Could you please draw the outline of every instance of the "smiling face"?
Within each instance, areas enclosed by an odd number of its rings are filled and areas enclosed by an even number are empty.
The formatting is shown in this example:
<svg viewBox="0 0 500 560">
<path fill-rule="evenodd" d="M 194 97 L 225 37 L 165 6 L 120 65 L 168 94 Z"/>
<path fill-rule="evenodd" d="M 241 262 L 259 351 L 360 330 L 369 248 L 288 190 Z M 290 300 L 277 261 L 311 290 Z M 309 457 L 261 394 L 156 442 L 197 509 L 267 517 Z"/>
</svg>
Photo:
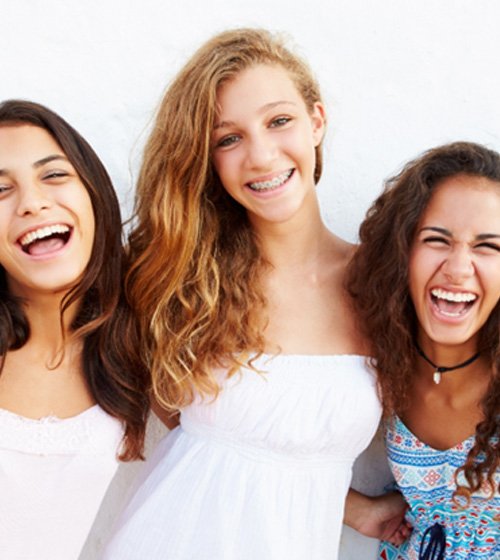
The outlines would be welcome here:
<svg viewBox="0 0 500 560">
<path fill-rule="evenodd" d="M 220 87 L 217 98 L 219 110 L 212 137 L 213 162 L 222 184 L 228 193 L 247 210 L 250 219 L 255 226 L 259 221 L 282 222 L 289 220 L 315 196 L 314 190 L 315 148 L 322 140 L 325 124 L 323 106 L 318 102 L 310 113 L 287 71 L 280 66 L 258 65 L 241 72 L 233 79 Z"/>
<path fill-rule="evenodd" d="M 29 299 L 37 293 L 57 293 L 66 291 L 76 284 L 81 277 L 89 261 L 94 241 L 95 224 L 92 206 L 88 192 L 71 164 L 57 143 L 47 131 L 34 125 L 0 126 L 0 263 L 6 273 L 9 289 L 12 293 Z"/>
<path fill-rule="evenodd" d="M 424 346 L 433 345 L 453 346 L 464 345 L 470 354 L 477 350 L 478 333 L 499 301 L 500 295 L 500 184 L 485 178 L 465 175 L 458 175 L 443 180 L 437 187 L 418 225 L 410 256 L 409 267 L 409 289 L 419 322 L 419 340 Z"/>
</svg>

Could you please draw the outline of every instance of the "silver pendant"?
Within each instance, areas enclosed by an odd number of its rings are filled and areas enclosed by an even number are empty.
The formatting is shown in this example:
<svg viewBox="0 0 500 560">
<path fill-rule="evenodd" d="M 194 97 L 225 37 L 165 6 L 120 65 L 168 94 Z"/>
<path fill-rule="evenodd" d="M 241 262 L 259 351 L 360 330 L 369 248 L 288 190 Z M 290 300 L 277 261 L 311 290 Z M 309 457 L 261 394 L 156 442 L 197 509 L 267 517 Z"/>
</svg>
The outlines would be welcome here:
<svg viewBox="0 0 500 560">
<path fill-rule="evenodd" d="M 433 374 L 433 380 L 435 384 L 439 384 L 441 380 L 441 371 L 440 373 L 437 369 Z"/>
</svg>

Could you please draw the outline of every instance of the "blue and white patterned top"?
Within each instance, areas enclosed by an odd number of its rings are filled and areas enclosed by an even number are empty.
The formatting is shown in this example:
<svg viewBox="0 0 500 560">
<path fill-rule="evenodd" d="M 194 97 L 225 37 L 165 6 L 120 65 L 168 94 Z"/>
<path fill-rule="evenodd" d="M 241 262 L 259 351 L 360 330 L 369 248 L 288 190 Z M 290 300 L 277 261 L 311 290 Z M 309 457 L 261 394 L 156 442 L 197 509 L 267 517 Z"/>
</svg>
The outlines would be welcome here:
<svg viewBox="0 0 500 560">
<path fill-rule="evenodd" d="M 418 560 L 421 542 L 425 531 L 438 522 L 444 527 L 446 542 L 444 558 L 448 560 L 500 560 L 500 496 L 498 492 L 490 500 L 488 489 L 473 494 L 469 506 L 464 510 L 453 503 L 452 496 L 456 488 L 454 477 L 456 469 L 464 464 L 467 455 L 474 443 L 474 436 L 447 450 L 437 450 L 421 442 L 397 417 L 386 425 L 386 444 L 390 466 L 398 486 L 410 506 L 407 517 L 413 528 L 412 536 L 400 547 L 395 547 L 387 543 L 381 543 L 379 551 L 379 560 Z M 500 472 L 496 472 L 496 482 L 497 488 L 500 481 Z"/>
</svg>

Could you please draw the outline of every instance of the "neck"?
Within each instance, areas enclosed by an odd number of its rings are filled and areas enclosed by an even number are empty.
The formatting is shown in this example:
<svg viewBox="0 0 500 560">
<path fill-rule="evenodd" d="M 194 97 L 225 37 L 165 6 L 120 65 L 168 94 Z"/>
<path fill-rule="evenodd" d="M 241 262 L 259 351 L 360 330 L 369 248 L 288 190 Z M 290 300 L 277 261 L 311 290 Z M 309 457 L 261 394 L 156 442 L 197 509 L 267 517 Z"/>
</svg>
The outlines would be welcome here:
<svg viewBox="0 0 500 560">
<path fill-rule="evenodd" d="M 452 367 L 467 360 L 478 353 L 478 346 L 476 338 L 471 339 L 464 343 L 457 345 L 449 344 L 449 345 L 437 343 L 426 337 L 420 337 L 417 341 L 417 345 L 429 360 L 438 366 L 447 367 Z"/>
<path fill-rule="evenodd" d="M 24 310 L 30 326 L 30 344 L 46 348 L 49 354 L 54 355 L 60 353 L 63 348 L 64 342 L 68 335 L 70 326 L 75 317 L 78 303 L 72 303 L 64 314 L 62 324 L 61 317 L 60 307 L 63 296 L 57 295 L 43 295 L 43 296 L 32 298 L 25 303 Z"/>
<path fill-rule="evenodd" d="M 441 383 L 442 376 L 445 375 L 447 379 L 451 376 L 455 379 L 455 382 L 460 382 L 460 378 L 468 378 L 471 372 L 477 365 L 480 353 L 471 349 L 465 358 L 463 352 L 465 348 L 460 347 L 460 357 L 456 351 L 452 355 L 448 352 L 445 357 L 443 352 L 434 352 L 431 357 L 418 343 L 415 343 L 416 349 L 421 358 L 420 367 L 421 371 L 425 372 L 429 372 L 432 367 L 432 376 L 433 382 L 437 385 Z M 440 361 L 440 358 L 446 358 L 446 361 Z M 439 355 L 439 359 L 435 357 Z"/>
<path fill-rule="evenodd" d="M 320 254 L 324 251 L 325 243 L 332 235 L 323 222 L 321 218 L 317 201 L 308 212 L 299 213 L 291 219 L 285 222 L 274 222 L 259 220 L 252 220 L 252 226 L 258 237 L 260 249 L 265 259 L 275 268 L 292 268 L 304 263 L 317 261 Z"/>
</svg>

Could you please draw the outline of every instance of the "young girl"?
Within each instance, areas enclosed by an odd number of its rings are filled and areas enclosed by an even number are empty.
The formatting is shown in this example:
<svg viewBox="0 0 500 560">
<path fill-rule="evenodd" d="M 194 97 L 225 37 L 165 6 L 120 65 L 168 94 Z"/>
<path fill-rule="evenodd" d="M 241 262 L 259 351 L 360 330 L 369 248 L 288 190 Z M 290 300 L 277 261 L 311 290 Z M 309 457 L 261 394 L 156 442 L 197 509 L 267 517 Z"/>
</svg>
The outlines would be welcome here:
<svg viewBox="0 0 500 560">
<path fill-rule="evenodd" d="M 92 148 L 63 119 L 39 104 L 13 100 L 0 103 L 0 520 L 0 548 L 2 558 L 69 560 L 77 558 L 102 498 L 117 466 L 117 456 L 126 461 L 141 457 L 147 408 L 147 376 L 141 364 L 127 348 L 137 343 L 131 318 L 121 293 L 122 246 L 119 206 L 109 178 Z"/>
<path fill-rule="evenodd" d="M 354 459 L 370 442 L 381 416 L 373 372 L 365 366 L 366 343 L 358 334 L 343 287 L 345 268 L 354 248 L 328 231 L 320 217 L 316 189 L 322 169 L 321 145 L 325 129 L 325 113 L 319 90 L 307 66 L 269 33 L 259 30 L 234 30 L 215 36 L 192 57 L 166 92 L 147 146 L 137 191 L 137 223 L 130 239 L 133 263 L 128 275 L 128 292 L 142 323 L 144 352 L 152 371 L 154 392 L 160 407 L 173 414 L 180 412 L 180 425 L 161 443 L 149 465 L 141 487 L 129 503 L 104 556 L 108 559 L 285 559 L 336 559 L 345 501 Z M 380 526 L 401 516 L 402 503 L 392 495 L 389 508 L 379 515 Z"/>
<path fill-rule="evenodd" d="M 431 150 L 406 166 L 398 176 L 388 182 L 385 191 L 374 204 L 361 228 L 361 246 L 354 260 L 350 274 L 350 289 L 355 296 L 362 323 L 373 338 L 373 355 L 377 361 L 386 412 L 394 416 L 387 424 L 386 436 L 389 458 L 395 478 L 409 505 L 408 519 L 413 528 L 411 538 L 399 548 L 384 543 L 380 550 L 380 560 L 449 559 L 457 560 L 500 559 L 500 332 L 500 155 L 482 146 L 470 143 L 456 143 Z"/>
</svg>

